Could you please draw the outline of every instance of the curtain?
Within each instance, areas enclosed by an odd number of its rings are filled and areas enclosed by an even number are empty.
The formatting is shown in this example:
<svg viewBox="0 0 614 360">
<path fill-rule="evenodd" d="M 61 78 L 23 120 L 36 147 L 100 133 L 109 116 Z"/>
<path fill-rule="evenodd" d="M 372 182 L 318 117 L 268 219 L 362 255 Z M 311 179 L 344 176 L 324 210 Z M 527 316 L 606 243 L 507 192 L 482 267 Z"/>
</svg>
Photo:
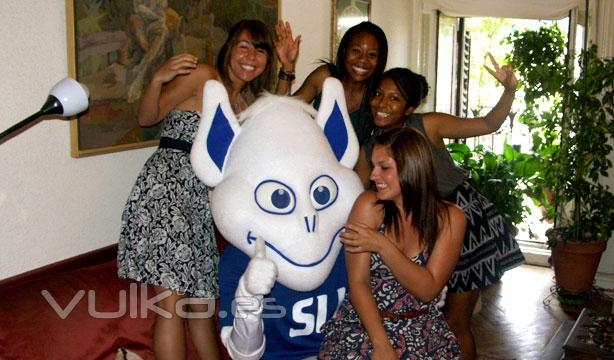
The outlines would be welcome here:
<svg viewBox="0 0 614 360">
<path fill-rule="evenodd" d="M 569 10 L 577 7 L 584 8 L 584 0 L 423 0 L 425 7 L 435 10 L 439 10 L 446 15 L 460 17 L 501 17 L 514 18 L 537 19 L 560 19 L 568 16 Z"/>
<path fill-rule="evenodd" d="M 596 42 L 598 46 L 598 52 L 601 57 L 609 58 L 614 57 L 614 27 L 611 25 L 614 24 L 614 1 L 610 0 L 602 0 L 598 2 L 597 19 L 597 24 L 596 28 L 597 36 Z"/>
</svg>

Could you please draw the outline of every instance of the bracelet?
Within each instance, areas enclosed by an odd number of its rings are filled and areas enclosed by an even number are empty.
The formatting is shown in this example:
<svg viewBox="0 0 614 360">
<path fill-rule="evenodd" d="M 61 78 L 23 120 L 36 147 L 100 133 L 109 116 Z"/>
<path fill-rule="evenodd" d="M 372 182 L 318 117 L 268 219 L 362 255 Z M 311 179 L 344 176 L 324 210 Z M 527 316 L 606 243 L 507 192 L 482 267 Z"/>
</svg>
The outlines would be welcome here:
<svg viewBox="0 0 614 360">
<path fill-rule="evenodd" d="M 293 71 L 289 71 L 285 70 L 282 68 L 281 67 L 279 71 L 278 78 L 281 80 L 291 81 L 295 80 L 295 72 Z"/>
</svg>

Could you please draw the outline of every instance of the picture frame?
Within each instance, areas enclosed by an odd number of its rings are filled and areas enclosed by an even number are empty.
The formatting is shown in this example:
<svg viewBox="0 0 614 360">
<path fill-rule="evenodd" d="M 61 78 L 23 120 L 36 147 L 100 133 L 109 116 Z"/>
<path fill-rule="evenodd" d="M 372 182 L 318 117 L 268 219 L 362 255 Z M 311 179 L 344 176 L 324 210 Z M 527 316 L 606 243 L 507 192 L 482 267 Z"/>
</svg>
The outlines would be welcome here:
<svg viewBox="0 0 614 360">
<path fill-rule="evenodd" d="M 332 0 L 332 17 L 331 40 L 331 48 L 330 52 L 332 60 L 334 60 L 339 43 L 346 31 L 351 27 L 363 21 L 370 21 L 371 0 Z"/>
<path fill-rule="evenodd" d="M 279 0 L 248 1 L 229 0 L 66 0 L 68 63 L 68 74 L 87 87 L 90 95 L 90 107 L 70 121 L 71 155 L 76 158 L 159 145 L 160 124 L 143 128 L 138 125 L 136 118 L 140 96 L 147 85 L 152 72 L 169 57 L 186 51 L 197 56 L 200 62 L 215 64 L 215 57 L 226 38 L 230 27 L 241 19 L 251 18 L 263 21 L 273 33 L 280 13 Z"/>
</svg>

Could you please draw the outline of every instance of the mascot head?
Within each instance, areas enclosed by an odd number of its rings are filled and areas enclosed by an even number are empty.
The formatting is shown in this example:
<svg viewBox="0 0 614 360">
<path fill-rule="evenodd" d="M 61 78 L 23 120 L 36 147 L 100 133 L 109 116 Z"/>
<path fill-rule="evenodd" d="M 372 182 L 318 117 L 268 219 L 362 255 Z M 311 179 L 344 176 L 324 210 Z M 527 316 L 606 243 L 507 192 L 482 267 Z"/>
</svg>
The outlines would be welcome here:
<svg viewBox="0 0 614 360">
<path fill-rule="evenodd" d="M 205 83 L 202 119 L 191 151 L 191 162 L 197 176 L 208 186 L 215 187 L 211 194 L 211 205 L 214 222 L 225 239 L 251 257 L 254 253 L 256 238 L 262 238 L 266 247 L 266 256 L 277 264 L 279 274 L 278 281 L 286 287 L 299 291 L 310 291 L 321 285 L 328 276 L 341 248 L 339 237 L 355 199 L 362 190 L 361 183 L 352 169 L 358 157 L 359 146 L 347 113 L 343 89 L 339 80 L 328 78 L 323 85 L 322 102 L 318 112 L 308 105 L 296 99 L 271 95 L 264 95 L 240 115 L 240 122 L 231 109 L 226 90 L 219 82 L 212 80 Z"/>
</svg>

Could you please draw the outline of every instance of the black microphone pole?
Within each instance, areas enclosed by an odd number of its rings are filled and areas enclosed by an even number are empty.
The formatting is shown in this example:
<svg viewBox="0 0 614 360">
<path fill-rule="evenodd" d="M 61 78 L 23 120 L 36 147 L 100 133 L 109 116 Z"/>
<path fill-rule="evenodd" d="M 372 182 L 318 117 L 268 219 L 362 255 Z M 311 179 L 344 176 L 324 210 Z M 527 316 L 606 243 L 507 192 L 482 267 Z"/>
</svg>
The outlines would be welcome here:
<svg viewBox="0 0 614 360">
<path fill-rule="evenodd" d="M 63 108 L 61 103 L 54 95 L 49 95 L 46 102 L 39 111 L 35 113 L 30 116 L 7 129 L 0 134 L 0 144 L 4 142 L 5 138 L 9 138 L 12 134 L 36 120 L 41 116 L 45 115 L 56 114 L 63 114 Z"/>
</svg>

